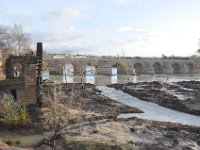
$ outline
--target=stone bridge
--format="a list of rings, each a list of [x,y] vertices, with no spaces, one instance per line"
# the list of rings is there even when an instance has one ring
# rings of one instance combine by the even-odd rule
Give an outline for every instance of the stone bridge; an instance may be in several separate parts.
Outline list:
[[[200,65],[199,61],[196,60],[198,59],[174,59],[152,58],[123,58],[104,56],[100,57],[94,56],[87,56],[83,57],[71,56],[72,57],[68,57],[59,59],[44,59],[44,67],[48,68],[50,72],[50,74],[63,74],[63,69],[65,65],[66,64],[70,64],[74,69],[74,74],[78,75],[85,74],[86,72],[86,67],[89,66],[94,66],[96,74],[105,75],[112,75],[112,69],[113,67],[117,67],[117,73],[120,74],[185,74],[200,73]]]

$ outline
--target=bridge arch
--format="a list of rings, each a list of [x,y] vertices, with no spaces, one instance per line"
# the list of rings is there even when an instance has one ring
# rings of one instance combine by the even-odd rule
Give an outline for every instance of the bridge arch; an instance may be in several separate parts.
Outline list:
[[[133,66],[136,74],[141,74],[142,72],[143,65],[140,63],[135,63]]]
[[[174,74],[178,74],[181,73],[181,67],[178,63],[174,63],[172,64],[173,72]]]
[[[189,63],[187,64],[188,68],[188,73],[193,73],[194,69],[194,65],[191,63]]]
[[[120,61],[118,61],[113,64],[112,65],[112,73],[113,75],[120,74],[127,74],[127,68],[126,64]]]
[[[74,65],[71,63],[67,63],[65,65],[64,63],[63,69],[64,71],[64,75],[73,75],[74,73]]]
[[[158,74],[162,73],[162,68],[160,63],[157,62],[153,64],[154,72],[154,73]]]

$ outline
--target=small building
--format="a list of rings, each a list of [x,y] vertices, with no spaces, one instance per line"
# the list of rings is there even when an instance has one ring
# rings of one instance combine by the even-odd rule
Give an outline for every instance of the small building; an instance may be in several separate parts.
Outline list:
[[[0,99],[4,98],[6,96],[11,96],[16,100],[20,100],[28,104],[32,103],[36,103],[37,84],[36,67],[36,57],[34,56],[11,56],[5,61],[4,65],[6,66],[0,68],[4,68],[4,70],[0,70],[1,74],[5,74],[6,79],[2,80],[0,80]]]

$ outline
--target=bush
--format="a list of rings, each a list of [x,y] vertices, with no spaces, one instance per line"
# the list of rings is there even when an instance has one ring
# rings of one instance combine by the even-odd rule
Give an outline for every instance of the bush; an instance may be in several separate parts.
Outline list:
[[[9,126],[24,125],[26,125],[27,124],[28,116],[27,110],[25,104],[24,104],[20,101],[16,101],[11,97],[5,97],[4,99],[0,101],[0,114],[2,114],[2,118],[5,124]]]

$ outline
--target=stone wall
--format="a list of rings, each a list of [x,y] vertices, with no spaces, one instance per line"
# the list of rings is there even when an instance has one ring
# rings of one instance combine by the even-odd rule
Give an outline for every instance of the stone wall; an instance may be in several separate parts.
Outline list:
[[[11,56],[6,60],[5,67],[5,72],[6,80],[9,82],[6,84],[0,85],[0,96],[1,100],[5,95],[14,95],[16,96],[16,100],[20,100],[28,104],[31,103],[35,103],[36,101],[36,86],[37,82],[36,73],[36,66],[35,57],[33,56]],[[22,81],[22,82],[15,84],[16,79],[17,80]]]
[[[5,64],[2,59],[1,61],[0,59],[0,80],[4,80],[6,78],[5,73]]]
[[[135,70],[136,75],[137,74],[176,74],[180,73],[181,74],[200,73],[200,61],[196,61],[195,59],[172,59],[152,58],[139,58],[141,59],[134,58],[120,59],[116,57],[96,58],[91,58],[91,59],[88,57],[84,59],[79,59],[74,57],[73,59],[68,59],[67,62],[68,63],[72,64],[74,68],[74,74],[81,74],[80,70],[84,70],[82,72],[84,75],[86,66],[89,64],[96,67],[97,68],[96,72],[97,74],[106,75],[110,75],[112,66],[116,64],[118,61],[120,64],[121,60],[125,65],[126,67],[127,65],[130,67],[122,68],[118,68],[118,74],[133,74]],[[63,64],[66,60],[67,59],[46,59],[43,61],[48,64],[49,68],[57,70],[62,70]]]

